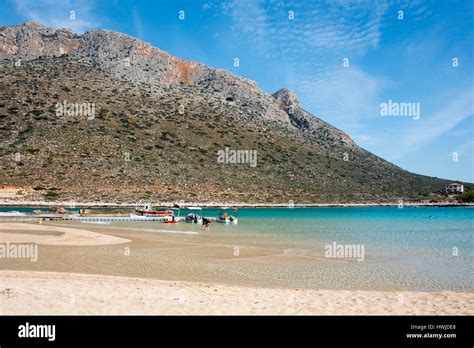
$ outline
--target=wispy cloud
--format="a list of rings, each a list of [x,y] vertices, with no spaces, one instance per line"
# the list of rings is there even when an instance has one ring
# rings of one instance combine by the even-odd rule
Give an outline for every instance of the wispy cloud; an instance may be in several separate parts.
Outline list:
[[[413,126],[400,136],[398,158],[401,158],[409,152],[414,151],[420,147],[430,143],[439,137],[445,134],[449,134],[456,126],[466,119],[474,117],[474,107],[473,103],[474,97],[472,90],[469,88],[455,94],[451,101],[443,108],[431,115],[423,115],[419,122],[414,122]]]
[[[233,21],[233,31],[239,35],[243,35],[251,37],[259,54],[266,57],[270,57],[270,43],[269,36],[273,30],[272,21],[273,18],[271,13],[266,10],[264,2],[258,0],[254,1],[246,0],[241,1],[231,1],[222,3],[220,10],[222,10],[224,14],[230,16]]]
[[[233,21],[233,29],[236,35],[245,35],[256,44],[256,50],[265,57],[277,57],[283,54],[296,58],[309,53],[314,56],[329,53],[335,56],[349,50],[358,54],[363,54],[369,49],[377,47],[379,43],[381,20],[388,6],[381,2],[376,1],[362,2],[340,2],[336,1],[320,2],[302,2],[274,0],[265,1],[257,0],[234,0],[223,3],[221,7],[224,14],[230,16]],[[295,18],[290,18],[289,14],[290,10]]]
[[[347,131],[354,132],[361,124],[378,115],[378,97],[380,92],[387,83],[386,78],[373,76],[356,67],[349,67],[345,68],[340,64],[317,74],[313,74],[310,79],[306,78],[296,81],[288,82],[292,87],[298,90],[300,100],[305,107],[314,110],[319,110],[323,113],[322,117],[328,120],[329,116],[331,122]]]
[[[303,106],[349,132],[358,127],[361,121],[374,114],[378,110],[372,110],[379,94],[385,83],[384,79],[371,75],[352,63],[372,50],[376,50],[380,43],[382,19],[388,8],[386,3],[378,1],[356,2],[341,1],[307,2],[272,0],[233,0],[222,4],[221,9],[225,15],[230,16],[233,24],[232,31],[236,36],[245,38],[252,43],[256,53],[266,59],[284,65],[287,72],[286,86],[295,89]],[[345,57],[349,58],[350,68],[344,68],[341,63]],[[289,17],[290,10],[294,18]]]
[[[100,22],[94,14],[95,2],[91,0],[65,0],[61,1],[47,0],[15,0],[16,9],[19,14],[33,21],[55,28],[69,28],[79,33],[99,27]]]
[[[463,156],[472,158],[474,154],[474,140],[470,140],[457,147],[455,150],[460,156]],[[474,167],[472,175],[474,176]]]
[[[143,39],[144,33],[144,29],[141,17],[139,11],[136,9],[138,8],[133,8],[132,13],[134,27],[135,31],[135,35],[139,38]]]

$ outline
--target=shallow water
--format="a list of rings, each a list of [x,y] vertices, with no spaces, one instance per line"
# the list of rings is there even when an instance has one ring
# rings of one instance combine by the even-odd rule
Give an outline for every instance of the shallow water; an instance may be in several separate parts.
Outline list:
[[[186,280],[217,281],[235,283],[318,288],[423,290],[432,291],[439,290],[472,291],[474,287],[472,273],[474,254],[474,207],[373,207],[339,208],[239,208],[239,225],[213,223],[209,231],[192,224],[166,225],[158,222],[116,223],[101,225],[74,223],[78,227],[103,231],[118,231],[131,235],[141,233],[172,236],[174,230],[182,238],[188,238],[208,247],[204,253],[169,253],[166,263],[175,258],[182,264],[182,275]],[[337,246],[353,245],[359,254],[344,253],[341,257],[332,257],[326,252],[335,242]],[[240,253],[239,258],[221,258],[219,248],[238,249]],[[13,211],[26,212],[34,208],[0,208],[0,212]],[[218,209],[204,209],[201,215],[216,216]],[[181,215],[186,215],[190,211],[182,210]]]

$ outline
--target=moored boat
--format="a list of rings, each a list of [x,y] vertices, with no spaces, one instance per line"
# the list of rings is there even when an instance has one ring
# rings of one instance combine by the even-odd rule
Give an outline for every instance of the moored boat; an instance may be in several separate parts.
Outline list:
[[[216,221],[223,223],[237,224],[238,222],[238,212],[237,208],[234,208],[233,210],[235,214],[236,215],[229,215],[227,212],[228,207],[222,207],[220,211],[218,217]]]
[[[135,212],[137,215],[148,216],[157,216],[161,217],[170,216],[174,216],[174,212],[170,209],[160,210],[153,210],[152,205],[151,203],[147,203],[142,209],[136,209]]]
[[[175,217],[176,216],[170,216],[166,217],[163,221],[164,223],[171,224],[178,224],[180,221],[180,219]]]

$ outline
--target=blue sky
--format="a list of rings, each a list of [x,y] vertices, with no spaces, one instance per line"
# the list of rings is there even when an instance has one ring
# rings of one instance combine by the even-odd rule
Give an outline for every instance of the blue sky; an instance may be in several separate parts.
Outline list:
[[[474,182],[474,65],[474,2],[469,0],[449,1],[322,1],[244,0],[202,1],[198,0],[106,1],[1,0],[0,25],[12,25],[32,20],[54,27],[69,27],[80,33],[96,29],[111,29],[137,37],[182,58],[201,62],[214,68],[223,68],[256,81],[261,89],[269,93],[284,87],[294,89],[304,108],[346,132],[362,147],[410,171],[431,176]],[[408,117],[381,117],[380,104],[389,100],[405,103],[419,103],[421,112],[419,120]],[[75,11],[76,19],[69,19],[70,11]],[[234,67],[234,58],[239,58],[240,66]],[[179,19],[180,10],[184,11],[184,20]],[[453,58],[457,58],[458,66],[453,68]],[[343,66],[344,57],[348,59],[349,66]],[[293,11],[294,18],[290,20],[289,11]]]

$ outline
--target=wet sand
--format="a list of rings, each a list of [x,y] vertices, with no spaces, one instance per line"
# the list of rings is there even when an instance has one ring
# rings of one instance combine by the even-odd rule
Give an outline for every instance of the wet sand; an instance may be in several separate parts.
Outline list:
[[[100,225],[65,222],[48,222],[42,225],[19,223],[0,224],[0,243],[13,242],[40,242],[38,262],[22,259],[2,259],[0,265],[0,269],[70,272],[153,278],[168,280],[178,280],[253,285],[256,278],[258,285],[267,284],[265,279],[254,274],[252,270],[239,269],[250,263],[266,263],[265,258],[277,258],[284,252],[284,248],[252,241],[245,241],[213,232],[205,233],[201,227],[193,226],[196,231],[173,231],[165,224],[153,223],[141,229],[128,224],[113,227]],[[100,235],[104,238],[115,238],[122,243],[96,244],[84,244],[81,238],[71,239],[67,244],[47,243],[43,238],[52,241],[53,236],[37,235],[36,227],[49,231],[65,231],[76,230],[77,235],[90,234]],[[18,233],[11,233],[15,228]],[[273,286],[280,286],[279,281]],[[27,233],[34,230],[34,234]]]
[[[0,243],[34,243],[40,245],[60,245],[83,246],[91,246],[128,243],[130,240],[93,232],[86,230],[61,226],[55,226],[38,224],[18,223],[0,223]]]

